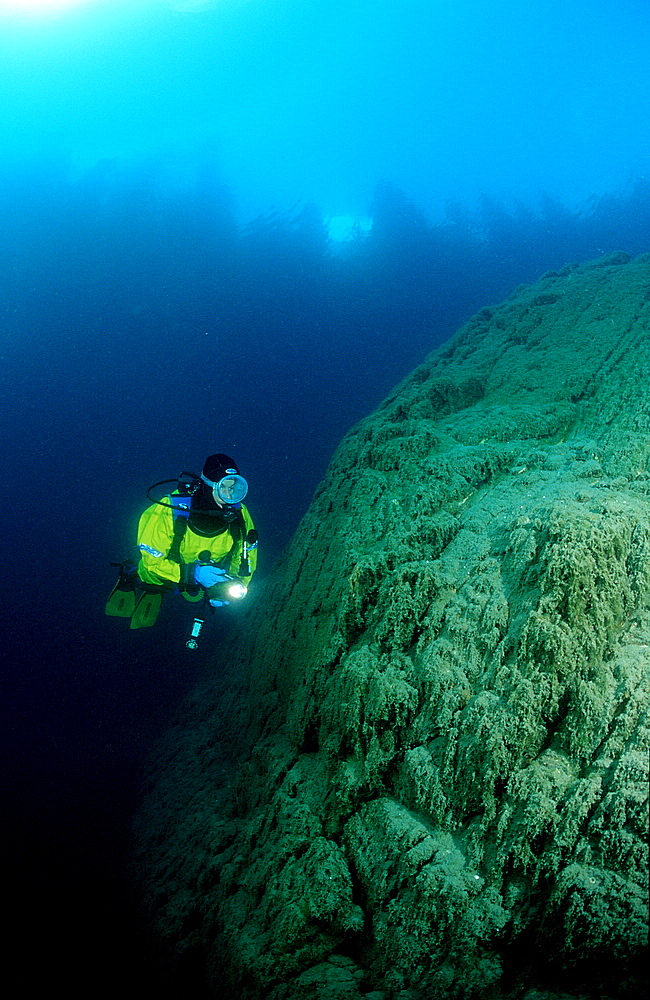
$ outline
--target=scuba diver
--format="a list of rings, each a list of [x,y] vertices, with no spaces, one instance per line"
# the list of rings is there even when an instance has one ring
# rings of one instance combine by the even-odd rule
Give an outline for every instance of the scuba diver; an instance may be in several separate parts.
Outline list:
[[[245,596],[256,566],[257,552],[257,535],[250,514],[242,502],[248,491],[248,486],[231,457],[218,453],[207,458],[200,476],[185,472],[176,480],[165,480],[154,484],[146,493],[153,502],[140,517],[137,535],[140,560],[136,567],[133,563],[113,564],[120,568],[119,578],[108,599],[105,610],[108,615],[130,618],[132,629],[152,626],[156,621],[165,592],[179,593],[189,602],[214,608],[224,606]],[[152,489],[174,482],[177,487],[160,501],[151,496]],[[195,648],[204,619],[196,616],[188,648]]]

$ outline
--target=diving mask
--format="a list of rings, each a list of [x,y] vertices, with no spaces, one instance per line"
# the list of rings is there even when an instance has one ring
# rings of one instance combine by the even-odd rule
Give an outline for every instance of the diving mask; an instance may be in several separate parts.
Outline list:
[[[213,496],[216,503],[231,506],[239,504],[247,494],[248,490],[248,485],[246,480],[233,469],[227,469],[225,474],[219,481],[215,482],[208,479],[202,474],[200,479],[208,486],[212,489]]]

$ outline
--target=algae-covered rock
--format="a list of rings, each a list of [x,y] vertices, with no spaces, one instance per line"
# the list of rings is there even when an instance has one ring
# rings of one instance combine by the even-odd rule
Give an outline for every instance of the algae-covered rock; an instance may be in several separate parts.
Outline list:
[[[650,258],[619,257],[550,274],[497,307],[483,310],[345,438],[295,538],[226,657],[235,664],[224,682],[221,668],[193,697],[160,748],[139,820],[139,867],[150,919],[179,977],[201,965],[214,996],[292,1000],[305,997],[429,1000],[480,997],[637,997],[647,936],[648,697],[650,666]]]

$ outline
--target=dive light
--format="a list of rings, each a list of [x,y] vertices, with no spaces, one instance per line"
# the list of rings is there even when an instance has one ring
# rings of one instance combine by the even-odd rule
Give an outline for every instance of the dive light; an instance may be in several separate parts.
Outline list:
[[[228,602],[231,600],[239,600],[246,596],[248,589],[238,578],[224,574],[224,578],[206,590],[208,599],[224,602]],[[198,554],[198,561],[203,565],[207,564],[218,565],[211,557],[209,550],[205,550]]]
[[[208,596],[210,600],[220,600],[224,601],[231,600],[239,600],[246,596],[247,592],[247,588],[244,584],[232,577],[228,577],[225,581],[216,584],[207,591]]]

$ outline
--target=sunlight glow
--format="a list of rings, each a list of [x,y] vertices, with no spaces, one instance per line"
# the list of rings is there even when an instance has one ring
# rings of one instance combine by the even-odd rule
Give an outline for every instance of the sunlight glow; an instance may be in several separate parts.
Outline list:
[[[89,2],[89,0],[0,0],[0,13],[19,14],[27,16],[35,16],[52,14],[64,11],[76,6],[80,6]]]
[[[369,232],[372,228],[373,220],[367,217],[358,217],[346,215],[331,216],[327,221],[328,232],[329,238],[338,243],[344,243]]]
[[[0,15],[12,15],[16,17],[24,17],[47,18],[76,8],[94,6],[101,4],[107,5],[108,0],[0,0]],[[213,9],[217,4],[217,0],[140,0],[141,6],[166,7],[183,14],[200,13]],[[131,0],[109,0],[115,5],[122,3],[125,7],[130,4]]]

